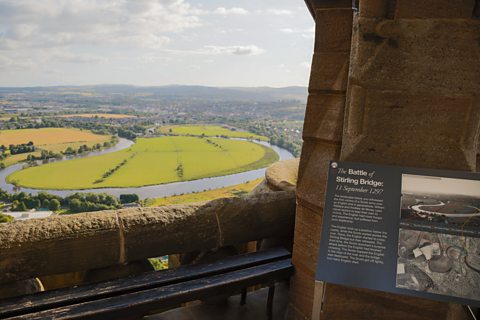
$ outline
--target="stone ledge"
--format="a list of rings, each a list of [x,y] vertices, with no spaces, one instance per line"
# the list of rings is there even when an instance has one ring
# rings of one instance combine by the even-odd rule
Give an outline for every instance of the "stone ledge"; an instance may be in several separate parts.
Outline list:
[[[289,160],[281,161],[274,164],[267,168],[265,176],[267,184],[272,190],[277,191],[286,191],[295,192],[297,181],[298,176],[299,158]]]

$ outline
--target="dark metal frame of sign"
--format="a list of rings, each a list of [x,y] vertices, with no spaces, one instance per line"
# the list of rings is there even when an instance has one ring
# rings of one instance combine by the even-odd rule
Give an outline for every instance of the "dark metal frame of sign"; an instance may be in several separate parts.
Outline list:
[[[389,166],[361,163],[331,162],[328,177],[319,256],[315,280],[331,283],[371,289],[480,307],[480,174],[475,173]]]

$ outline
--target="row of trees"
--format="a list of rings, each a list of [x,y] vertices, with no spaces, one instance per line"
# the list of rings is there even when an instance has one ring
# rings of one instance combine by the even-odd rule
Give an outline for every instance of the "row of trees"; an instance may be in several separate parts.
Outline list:
[[[56,211],[60,209],[63,200],[61,197],[43,192],[41,192],[36,195],[26,194],[25,192],[21,192],[13,194],[10,194],[4,190],[0,189],[0,201],[12,204],[11,211],[25,211],[31,209],[46,209]]]
[[[9,145],[8,150],[9,150],[11,155],[26,153],[35,151],[35,147],[33,142],[31,140],[30,142],[23,144],[16,144],[18,145],[11,144]],[[4,155],[7,148],[5,145],[1,145],[0,150]]]
[[[44,192],[40,192],[36,195],[28,194],[21,192],[13,194],[10,194],[4,190],[0,189],[0,201],[7,203],[11,203],[11,211],[24,211],[32,209],[42,209],[54,211],[57,211],[63,208],[67,210],[71,213],[87,212],[104,210],[117,209],[121,207],[121,203],[139,202],[139,197],[135,194],[128,194],[120,195],[120,200],[113,196],[105,193],[95,194],[97,193],[76,193],[64,198]]]

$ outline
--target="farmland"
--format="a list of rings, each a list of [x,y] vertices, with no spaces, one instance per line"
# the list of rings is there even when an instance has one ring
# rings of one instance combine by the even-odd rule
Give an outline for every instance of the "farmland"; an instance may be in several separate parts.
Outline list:
[[[260,178],[255,180],[251,181],[245,183],[232,186],[199,192],[195,193],[185,194],[162,198],[153,199],[148,202],[148,206],[157,206],[170,205],[191,203],[216,199],[221,198],[228,198],[238,196],[252,191],[264,178]]]
[[[82,145],[86,145],[90,147],[96,144],[101,144],[109,140],[111,136],[94,134],[90,131],[67,128],[43,128],[39,129],[0,130],[0,145],[8,146],[12,144],[16,145],[26,143],[32,141],[37,149],[35,152],[25,153],[8,156],[4,161],[6,166],[25,160],[29,154],[37,156],[41,153],[39,150],[43,150],[55,152],[59,152],[63,151],[69,147],[75,149]]]
[[[178,136],[166,136],[154,138],[138,138],[134,146],[124,150],[103,155],[46,164],[18,171],[10,175],[7,180],[21,186],[42,189],[84,189],[108,187],[133,187],[191,180],[241,172],[264,167],[278,160],[278,156],[272,149],[250,142],[216,138],[209,138]]]
[[[203,125],[183,125],[179,126],[164,126],[159,128],[158,130],[160,133],[177,135],[214,136],[222,136],[234,138],[238,138],[253,139],[259,140],[268,141],[268,138],[253,133],[226,128],[226,127],[210,125],[205,126]]]
[[[123,114],[103,113],[82,113],[78,114],[68,114],[59,116],[59,117],[64,118],[72,118],[76,117],[81,118],[93,118],[114,119],[120,119],[135,118],[135,116],[131,115]]]
[[[106,141],[110,138],[107,136],[102,136],[94,134],[88,131],[84,131],[75,129],[61,128],[44,128],[40,129],[32,129],[10,130],[4,130],[0,131],[0,143],[5,145],[26,143],[32,140],[37,147],[46,147],[52,145],[56,145],[74,142],[95,142]]]

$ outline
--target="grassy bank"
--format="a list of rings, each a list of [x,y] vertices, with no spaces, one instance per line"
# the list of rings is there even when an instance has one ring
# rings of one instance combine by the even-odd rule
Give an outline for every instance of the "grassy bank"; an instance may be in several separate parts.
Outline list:
[[[187,194],[168,197],[162,198],[150,199],[147,203],[148,206],[159,206],[168,205],[181,204],[205,201],[211,200],[219,198],[225,198],[238,196],[249,192],[253,190],[264,178],[260,178],[258,179],[241,184],[236,185],[222,188],[200,192]]]

